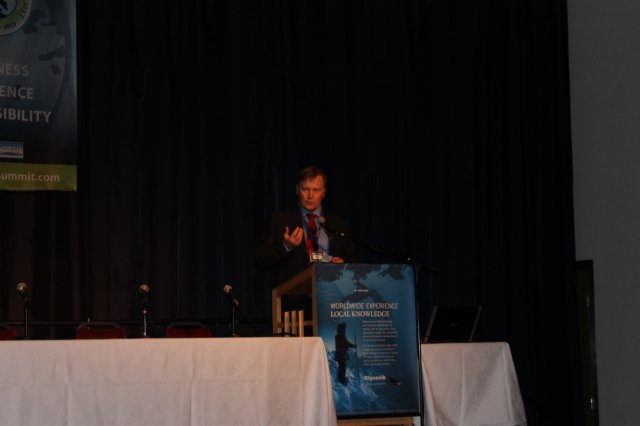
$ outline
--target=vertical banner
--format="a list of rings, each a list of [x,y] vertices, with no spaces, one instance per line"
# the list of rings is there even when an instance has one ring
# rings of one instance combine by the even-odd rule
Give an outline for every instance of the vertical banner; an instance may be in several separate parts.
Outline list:
[[[414,416],[420,413],[421,395],[420,388],[419,339],[417,325],[413,268],[409,265],[387,264],[316,264],[316,291],[318,335],[323,339],[327,352],[333,383],[333,394],[338,417]]]
[[[0,190],[52,190],[73,191],[77,189],[76,159],[77,155],[77,97],[75,0],[0,0]]]

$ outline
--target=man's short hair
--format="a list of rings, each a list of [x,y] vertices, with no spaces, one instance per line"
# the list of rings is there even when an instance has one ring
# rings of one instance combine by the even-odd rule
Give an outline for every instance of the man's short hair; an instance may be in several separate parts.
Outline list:
[[[322,176],[325,188],[327,187],[327,179],[326,175],[322,170],[315,166],[311,165],[301,170],[298,174],[297,182],[297,186],[299,186],[309,179],[313,179],[318,176]]]

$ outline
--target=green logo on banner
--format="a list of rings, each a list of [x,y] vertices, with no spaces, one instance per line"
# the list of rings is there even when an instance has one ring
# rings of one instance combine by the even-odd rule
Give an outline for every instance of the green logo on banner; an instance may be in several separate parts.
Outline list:
[[[28,17],[31,9],[31,0],[0,0],[0,36],[10,34],[20,29]]]
[[[77,167],[73,165],[41,164],[15,163],[0,162],[0,190],[44,190],[75,191],[77,188]]]

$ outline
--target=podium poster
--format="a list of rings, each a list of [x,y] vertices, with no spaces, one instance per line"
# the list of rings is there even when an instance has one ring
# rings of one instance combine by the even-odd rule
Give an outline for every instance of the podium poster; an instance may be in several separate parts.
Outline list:
[[[412,266],[401,264],[316,264],[316,291],[318,335],[324,340],[333,384],[333,393],[337,415],[341,417],[409,416],[419,415],[421,399],[420,383],[419,344],[415,303],[414,275]]]
[[[77,190],[77,97],[75,0],[0,0],[0,190],[50,190],[73,191]]]

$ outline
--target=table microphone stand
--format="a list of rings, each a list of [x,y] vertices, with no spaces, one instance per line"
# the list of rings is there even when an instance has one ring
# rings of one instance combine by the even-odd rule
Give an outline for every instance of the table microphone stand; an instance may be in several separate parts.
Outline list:
[[[257,329],[255,325],[242,309],[238,300],[234,295],[232,291],[232,286],[226,284],[223,288],[223,293],[228,296],[232,304],[232,328],[231,337],[239,337],[235,330],[236,324],[236,309],[252,327],[257,334],[259,334]]]
[[[23,340],[29,340],[30,338],[28,331],[29,325],[29,312],[31,300],[29,288],[27,284],[23,282],[19,282],[17,286],[17,290],[23,301],[24,320],[23,325],[24,328],[22,336],[16,337],[16,339]]]
[[[143,300],[142,317],[143,315],[143,328],[142,337],[144,338],[148,337],[148,315],[147,300],[146,296]]]
[[[28,333],[28,326],[29,328],[28,322],[29,312],[31,299],[29,295],[24,295],[23,298],[24,321],[23,326],[23,335],[18,337],[17,338],[17,339],[24,340],[30,340],[31,338]]]
[[[236,304],[234,303],[232,303],[232,315],[231,328],[232,326],[231,333],[231,337],[239,337],[239,336],[236,332],[236,315],[235,317],[236,309]]]
[[[149,321],[148,298],[149,292],[150,294],[150,289],[149,285],[145,284],[141,284],[138,289],[138,290],[141,295],[142,317],[143,325],[142,334],[141,338],[145,338],[149,337],[149,333],[148,333],[150,321]]]

